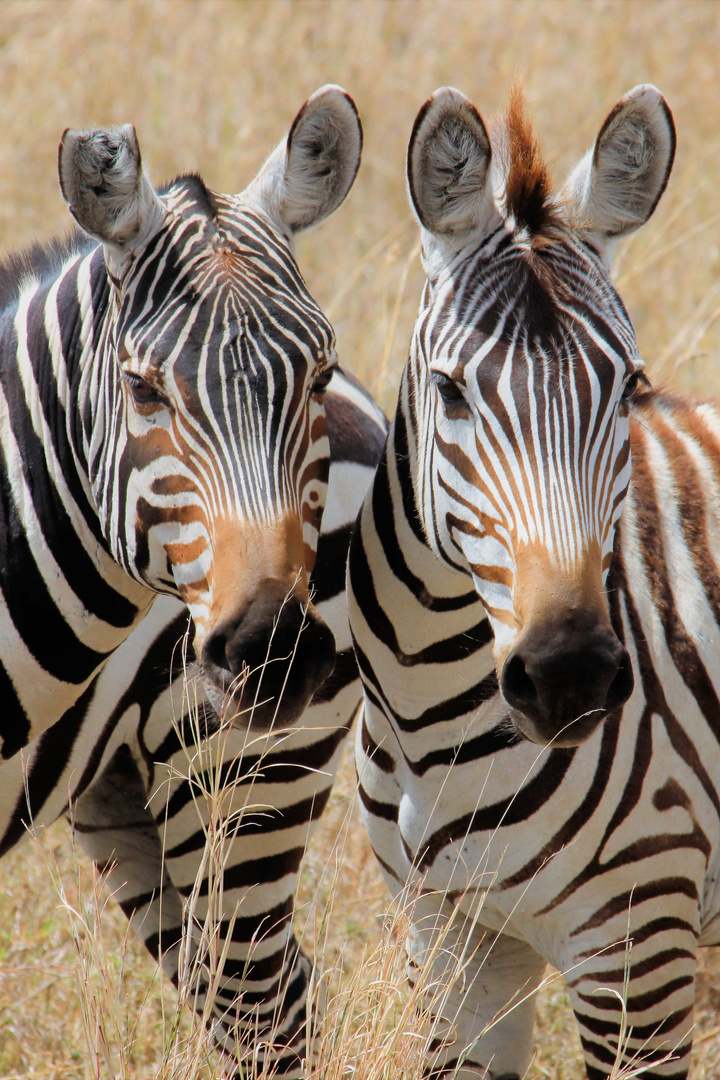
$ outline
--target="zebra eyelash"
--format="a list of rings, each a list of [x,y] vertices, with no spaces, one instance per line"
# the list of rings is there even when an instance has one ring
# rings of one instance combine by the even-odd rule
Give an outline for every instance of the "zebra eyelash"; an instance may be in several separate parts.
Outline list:
[[[438,372],[431,372],[430,379],[431,384],[435,386],[444,405],[451,407],[455,407],[466,404],[462,390],[454,380],[445,374]]]
[[[637,394],[640,389],[651,389],[651,384],[644,372],[634,372],[628,376],[623,388],[622,395],[622,399],[626,402],[630,401]]]
[[[139,405],[157,404],[162,403],[167,404],[167,399],[162,396],[147,380],[133,372],[123,371],[123,378],[135,402]]]
[[[333,375],[336,370],[335,366],[324,369],[317,374],[311,385],[311,393],[314,395],[320,395],[324,394],[328,387]]]

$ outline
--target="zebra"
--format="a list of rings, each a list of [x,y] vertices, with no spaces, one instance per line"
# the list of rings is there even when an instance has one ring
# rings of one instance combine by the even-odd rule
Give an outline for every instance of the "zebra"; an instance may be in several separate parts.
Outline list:
[[[71,244],[61,267],[47,270],[32,253],[6,277],[0,340],[1,371],[3,528],[0,679],[2,756],[7,759],[67,714],[115,649],[128,637],[160,592],[182,597],[194,622],[194,646],[213,705],[244,723],[251,704],[255,725],[294,720],[333,667],[332,637],[308,600],[308,586],[326,487],[328,447],[320,402],[336,356],[332,330],[302,282],[291,248],[293,234],[330,214],[344,199],[360,166],[361,130],[355,106],[341,88],[326,87],[305,103],[285,139],[244,193],[226,196],[211,193],[197,176],[181,177],[159,195],[144,173],[134,128],[65,133],[58,153],[61,190],[75,220],[89,237]],[[273,634],[272,654],[286,655],[302,624],[303,629],[280,703],[264,694],[259,669]]]
[[[252,183],[239,195],[216,195],[195,175],[181,176],[158,193],[145,176],[133,127],[65,133],[58,153],[61,190],[82,233],[10,258],[0,274],[0,515],[0,696],[2,853],[21,839],[28,824],[46,824],[67,809],[81,844],[104,869],[132,924],[172,977],[178,978],[182,900],[196,885],[195,922],[201,924],[208,890],[202,875],[206,807],[197,805],[197,779],[212,773],[227,781],[224,810],[237,829],[229,833],[220,935],[227,953],[224,972],[199,970],[193,1005],[203,1013],[221,1050],[293,1073],[307,1050],[305,1006],[311,963],[295,946],[291,915],[298,868],[309,830],[327,798],[343,739],[360,696],[345,614],[344,567],[350,527],[383,442],[383,419],[364,391],[338,369],[332,328],[308,292],[293,255],[293,235],[326,217],[344,201],[358,169],[363,134],[353,101],[337,86],[314,93]]]
[[[107,875],[109,887],[142,942],[175,984],[183,979],[180,962],[186,906],[196,893],[195,914],[201,937],[203,916],[217,919],[228,956],[213,994],[187,974],[183,978],[194,992],[193,1007],[212,1021],[214,1040],[230,1061],[239,1061],[249,1075],[277,1072],[290,1076],[302,1074],[302,1061],[313,1051],[305,1025],[313,968],[293,936],[294,893],[307,841],[326,804],[360,697],[345,603],[345,558],[357,511],[384,444],[386,421],[365,390],[347,373],[336,366],[324,395],[331,455],[326,502],[311,585],[317,609],[333,632],[337,646],[336,670],[314,696],[299,725],[266,733],[222,728],[200,685],[188,700],[185,683],[194,670],[176,646],[187,632],[187,610],[177,598],[160,596],[139,626],[109,659],[73,712],[0,767],[0,857],[27,838],[29,825],[38,830],[66,814],[79,845]],[[206,831],[212,809],[197,797],[201,782],[210,787],[219,770],[234,799],[225,809],[226,820],[240,819],[243,829],[224,842],[224,911],[203,909],[212,865],[204,866]],[[188,764],[188,745],[195,757],[204,754],[204,770]],[[237,1015],[240,996],[246,1009]]]
[[[420,222],[426,283],[385,451],[359,517],[349,556],[349,611],[366,702],[355,745],[361,809],[377,859],[390,888],[408,905],[408,970],[431,1020],[425,1058],[427,1076],[509,1080],[523,1076],[531,1060],[535,997],[547,963],[564,973],[590,1079],[600,1080],[622,1063],[647,1076],[687,1078],[691,1053],[697,947],[720,943],[720,510],[720,414],[716,406],[649,389],[629,317],[608,273],[616,241],[648,220],[665,189],[674,159],[675,131],[670,109],[657,88],[642,84],[625,95],[608,115],[593,145],[556,196],[518,92],[513,92],[505,119],[490,131],[468,99],[452,87],[436,91],[417,116],[408,151],[409,196]]]

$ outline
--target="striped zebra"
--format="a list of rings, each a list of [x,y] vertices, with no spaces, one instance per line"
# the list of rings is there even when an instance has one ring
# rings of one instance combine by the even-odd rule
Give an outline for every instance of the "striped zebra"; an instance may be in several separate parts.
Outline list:
[[[292,917],[297,876],[311,829],[325,807],[360,693],[348,627],[345,594],[345,561],[352,527],[384,443],[385,421],[364,390],[340,369],[335,367],[324,397],[331,454],[327,496],[311,585],[317,609],[332,631],[338,648],[335,674],[316,693],[299,726],[268,733],[219,728],[217,717],[197,685],[197,697],[187,698],[184,677],[193,670],[176,647],[187,631],[187,611],[178,599],[161,595],[129,639],[119,647],[69,715],[0,767],[0,856],[25,838],[30,823],[39,828],[66,814],[84,851],[108,874],[109,886],[137,934],[173,981],[178,982],[184,905],[193,899],[197,938],[219,926],[227,958],[210,994],[204,988],[191,1002],[213,1024],[214,1040],[252,1076],[266,1070],[297,1076],[307,1052],[305,1023],[312,965],[295,941]],[[197,792],[211,789],[219,771],[233,797],[222,809],[226,821],[241,820],[243,829],[227,836],[219,851],[224,861],[223,904],[220,910],[206,899],[214,866],[206,862],[206,832],[213,808]],[[186,970],[179,977],[194,990],[199,979]],[[204,740],[196,735],[198,713],[207,732]],[[195,759],[203,755],[202,768],[188,762],[188,744]],[[210,983],[207,957],[198,976]]]
[[[561,192],[552,196],[547,169],[515,92],[504,120],[490,133],[471,103],[455,89],[441,89],[420,110],[408,150],[409,193],[421,224],[426,283],[385,453],[362,510],[349,557],[349,614],[366,697],[356,748],[362,812],[388,885],[408,904],[410,981],[425,987],[432,1032],[425,1051],[428,1076],[510,1080],[524,1075],[531,1057],[535,994],[548,962],[565,975],[591,1080],[607,1077],[620,1062],[646,1076],[685,1078],[690,1064],[697,946],[720,944],[720,412],[648,388],[630,320],[608,276],[615,241],[649,219],[667,183],[676,140],[670,110],[654,86],[638,86],[619,101]]]
[[[74,217],[88,234],[11,259],[0,274],[0,486],[0,736],[0,815],[3,853],[24,835],[26,822],[51,822],[67,808],[83,847],[104,867],[132,924],[172,977],[177,977],[183,899],[194,891],[193,926],[200,934],[218,872],[202,860],[211,811],[197,791],[216,782],[226,837],[222,902],[214,939],[226,968],[198,955],[194,1002],[231,1058],[293,1073],[306,1052],[306,1001],[310,964],[294,943],[291,914],[298,868],[311,825],[327,799],[342,740],[360,696],[346,619],[344,567],[350,528],[385,436],[382,418],[363,391],[337,369],[333,330],[307,291],[293,256],[293,234],[330,214],[344,200],[358,168],[362,136],[355,106],[341,88],[327,86],[311,98],[252,184],[238,196],[211,193],[198,176],[181,177],[158,194],[144,175],[134,129],[66,133],[60,148],[60,185]]]
[[[296,719],[334,664],[333,638],[308,601],[308,587],[327,482],[328,450],[321,398],[335,359],[332,329],[306,290],[291,250],[292,235],[328,215],[344,200],[358,169],[362,137],[355,106],[341,88],[327,87],[308,100],[282,143],[250,186],[237,197],[212,194],[198,177],[182,177],[159,195],[144,174],[134,129],[64,133],[59,154],[60,186],[74,218],[93,241],[81,237],[63,253],[52,248],[14,261],[5,277],[0,345],[3,548],[0,559],[0,681],[2,757],[9,757],[69,713],[113,651],[126,640],[160,592],[180,597],[188,608],[205,686],[215,707],[242,724],[250,706],[256,725]],[[262,685],[262,661],[288,655],[302,624],[294,662],[285,673],[282,703]]]

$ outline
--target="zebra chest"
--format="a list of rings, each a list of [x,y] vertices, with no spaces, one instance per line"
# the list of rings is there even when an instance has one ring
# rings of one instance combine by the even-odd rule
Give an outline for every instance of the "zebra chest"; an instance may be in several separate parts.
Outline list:
[[[558,967],[568,963],[568,927],[588,926],[588,948],[598,947],[592,935],[607,931],[598,913],[609,891],[619,897],[650,889],[656,879],[684,880],[684,894],[700,897],[700,905],[689,901],[690,919],[698,928],[703,945],[719,941],[720,890],[717,871],[718,850],[716,819],[705,792],[694,782],[689,768],[673,754],[659,717],[653,718],[652,735],[655,752],[643,765],[641,784],[636,776],[639,754],[630,752],[638,737],[631,708],[607,772],[607,740],[597,736],[579,751],[556,751],[549,755],[526,743],[476,760],[432,767],[419,777],[407,765],[397,769],[398,797],[396,856],[399,876],[442,896],[484,926],[524,939]]]
[[[15,589],[0,593],[0,712],[0,739],[3,757],[9,757],[72,710],[116,647],[121,644],[144,611],[136,612],[128,627],[118,628],[97,619],[92,612],[74,606],[66,618],[60,605],[48,611],[50,590],[18,597]]]
[[[29,483],[27,470],[21,468],[20,450],[13,456],[12,445],[5,455],[8,471],[4,478],[5,497],[0,514],[0,734],[3,757],[7,757],[58,720],[73,707],[106,659],[125,639],[150,606],[154,594],[127,577],[102,548],[70,498],[66,507],[50,499],[51,513],[41,498],[43,493]]]
[[[450,776],[443,792],[437,791],[436,801],[431,803],[427,789],[418,799],[415,793],[406,792],[401,799],[398,816],[398,846],[402,860],[401,875],[407,879],[410,899],[419,886],[426,892],[443,897],[445,903],[479,926],[526,941],[548,958],[560,958],[567,925],[567,912],[541,915],[573,877],[576,869],[571,852],[559,852],[551,870],[546,865],[534,873],[525,873],[536,855],[538,835],[529,820],[504,825],[496,818],[494,826],[490,818],[497,813],[498,804],[492,782],[487,783],[487,803],[476,801],[472,808],[469,799],[462,803],[449,792],[460,779]]]

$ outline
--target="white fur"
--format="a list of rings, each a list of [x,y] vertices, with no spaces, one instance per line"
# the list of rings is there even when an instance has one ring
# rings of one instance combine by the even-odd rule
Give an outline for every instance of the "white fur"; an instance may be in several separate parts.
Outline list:
[[[348,194],[359,168],[362,145],[362,129],[354,104],[348,94],[339,86],[327,85],[312,95],[299,112],[287,136],[269,157],[257,177],[241,196],[244,200],[260,207],[289,235],[318,223],[338,208]]]
[[[104,130],[77,131],[66,130],[59,148],[59,171],[62,193],[74,218],[85,231],[105,244],[108,268],[114,276],[120,277],[134,250],[141,248],[162,225],[167,211],[143,172],[140,152],[135,131],[131,124]]]
[[[645,84],[636,87],[622,98],[608,116],[594,145],[571,174],[559,197],[572,224],[585,230],[609,264],[615,240],[639,228],[651,216],[666,185],[674,159],[675,131],[671,113],[661,93],[653,85]]]

